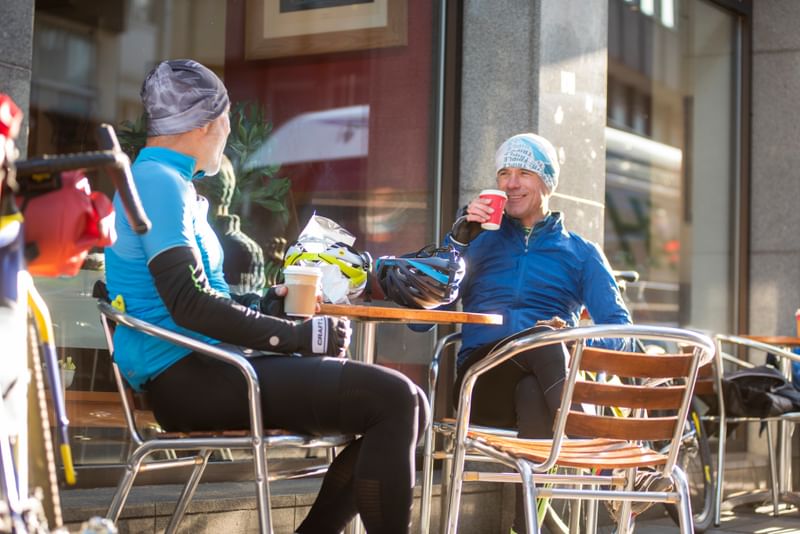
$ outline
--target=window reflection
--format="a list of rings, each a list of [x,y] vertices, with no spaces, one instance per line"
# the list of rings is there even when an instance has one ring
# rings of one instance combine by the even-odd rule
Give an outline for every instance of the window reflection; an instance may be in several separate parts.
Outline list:
[[[731,331],[733,323],[734,251],[736,213],[733,201],[739,178],[735,173],[737,108],[736,84],[730,82],[738,75],[735,42],[737,29],[735,16],[703,0],[687,0],[658,2],[611,0],[609,7],[609,56],[605,249],[615,269],[635,269],[641,273],[641,282],[629,285],[632,311],[636,322],[688,325],[720,331]]]
[[[332,219],[357,235],[356,247],[377,256],[410,252],[435,241],[433,215],[435,147],[435,62],[438,56],[435,18],[438,8],[435,2],[409,0],[401,21],[407,25],[407,44],[383,47],[364,41],[358,49],[346,52],[304,53],[273,59],[248,60],[245,53],[246,3],[211,0],[110,0],[80,3],[44,2],[36,4],[30,122],[29,156],[94,149],[94,132],[99,122],[113,123],[131,154],[143,145],[145,137],[139,93],[143,77],[160,59],[192,57],[217,72],[227,85],[232,103],[232,135],[229,141],[230,175],[215,184],[230,191],[208,190],[209,182],[196,184],[208,196],[218,228],[242,249],[255,243],[263,254],[264,274],[238,264],[238,287],[252,287],[261,279],[274,279],[288,242],[293,241],[314,211]],[[116,394],[91,289],[92,282],[103,277],[103,262],[86,263],[78,278],[36,281],[54,316],[59,357],[71,356],[78,367],[67,394],[78,465],[119,462],[125,435],[112,408]],[[378,331],[377,361],[401,369],[421,383],[432,346],[432,334],[417,334],[402,326],[388,326]],[[107,181],[94,180],[92,186],[109,192]],[[307,6],[320,7],[326,2],[303,2]]]
[[[357,105],[299,114],[276,129],[267,142],[251,156],[251,162],[245,165],[287,165],[307,162],[368,157],[369,125],[369,105]]]

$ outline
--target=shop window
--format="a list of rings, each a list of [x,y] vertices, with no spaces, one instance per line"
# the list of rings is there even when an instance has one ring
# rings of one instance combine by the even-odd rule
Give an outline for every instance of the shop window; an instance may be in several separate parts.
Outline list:
[[[438,49],[438,5],[422,0],[312,0],[288,3],[275,0],[256,2],[205,0],[154,0],[57,2],[36,2],[29,154],[34,155],[95,149],[94,130],[102,122],[114,123],[126,148],[134,154],[145,140],[139,92],[144,75],[162,59],[192,57],[212,69],[225,81],[234,108],[245,130],[236,132],[232,140],[250,142],[247,160],[237,161],[239,188],[230,208],[240,219],[242,230],[258,243],[273,270],[280,266],[286,245],[292,242],[313,212],[331,218],[356,235],[355,246],[376,256],[409,253],[435,240],[436,145]],[[86,392],[103,396],[113,391],[99,320],[91,294],[91,284],[103,276],[102,253],[94,254],[76,279],[37,280],[53,312],[60,358],[71,357],[77,368],[68,396],[86,398]],[[403,326],[380,327],[377,342],[377,362],[400,369],[422,384],[433,345],[433,335],[416,333]],[[73,415],[78,465],[118,463],[124,435],[120,428],[80,425],[87,412]],[[252,45],[254,14],[246,10],[250,4],[264,7],[255,27],[266,32],[277,16],[289,34],[260,36],[270,53]],[[94,187],[110,192],[105,181],[91,177]],[[349,9],[360,10],[357,18],[347,15]]]
[[[642,281],[632,285],[630,298],[635,321],[654,324],[687,325],[722,332],[734,331],[735,250],[736,227],[735,192],[740,183],[735,162],[738,157],[736,127],[739,111],[734,80],[739,71],[736,44],[738,21],[736,16],[704,0],[634,2],[611,0],[609,15],[609,57],[605,249],[614,268],[639,270]],[[646,46],[631,50],[635,43],[623,36],[633,34]]]

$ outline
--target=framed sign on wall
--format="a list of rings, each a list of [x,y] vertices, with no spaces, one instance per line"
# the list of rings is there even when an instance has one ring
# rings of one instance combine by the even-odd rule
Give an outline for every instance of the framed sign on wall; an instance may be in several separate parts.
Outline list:
[[[263,59],[398,46],[407,45],[407,0],[247,0],[245,54],[246,59]]]

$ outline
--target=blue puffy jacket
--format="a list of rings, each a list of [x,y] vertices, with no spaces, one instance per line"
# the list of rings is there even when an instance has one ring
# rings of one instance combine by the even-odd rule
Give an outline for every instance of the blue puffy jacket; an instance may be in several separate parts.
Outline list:
[[[607,260],[598,246],[565,229],[561,212],[552,212],[549,216],[535,225],[529,236],[517,220],[504,216],[499,231],[483,231],[466,247],[457,246],[448,234],[445,241],[461,251],[466,262],[467,270],[465,278],[461,285],[460,296],[464,311],[501,314],[503,318],[503,326],[493,326],[466,324],[462,327],[462,347],[458,356],[458,366],[476,348],[533,326],[540,320],[548,320],[557,315],[571,326],[577,325],[581,308],[585,305],[596,324],[631,324],[630,315],[622,299]],[[624,340],[597,340],[593,345],[617,349],[625,348]]]

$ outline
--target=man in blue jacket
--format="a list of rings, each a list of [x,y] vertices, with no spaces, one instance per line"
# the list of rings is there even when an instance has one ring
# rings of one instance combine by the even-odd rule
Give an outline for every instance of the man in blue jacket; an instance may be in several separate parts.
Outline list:
[[[475,198],[462,210],[445,240],[461,251],[467,264],[467,274],[461,285],[461,297],[464,311],[503,314],[503,326],[463,325],[462,345],[457,362],[457,386],[469,367],[500,345],[537,329],[576,325],[584,305],[596,324],[629,324],[631,320],[607,260],[599,246],[564,228],[564,214],[549,210],[549,201],[558,185],[559,165],[555,149],[547,139],[530,132],[509,137],[497,150],[495,161],[497,187],[508,195],[500,228],[496,231],[486,231],[481,228],[493,212],[488,199]],[[474,423],[516,428],[522,438],[551,438],[555,414],[559,406],[566,369],[567,353],[562,345],[553,345],[522,353],[478,378],[473,395],[471,419]],[[514,531],[521,533],[526,531],[519,490]],[[603,340],[599,345],[616,349],[624,348],[624,340]]]

